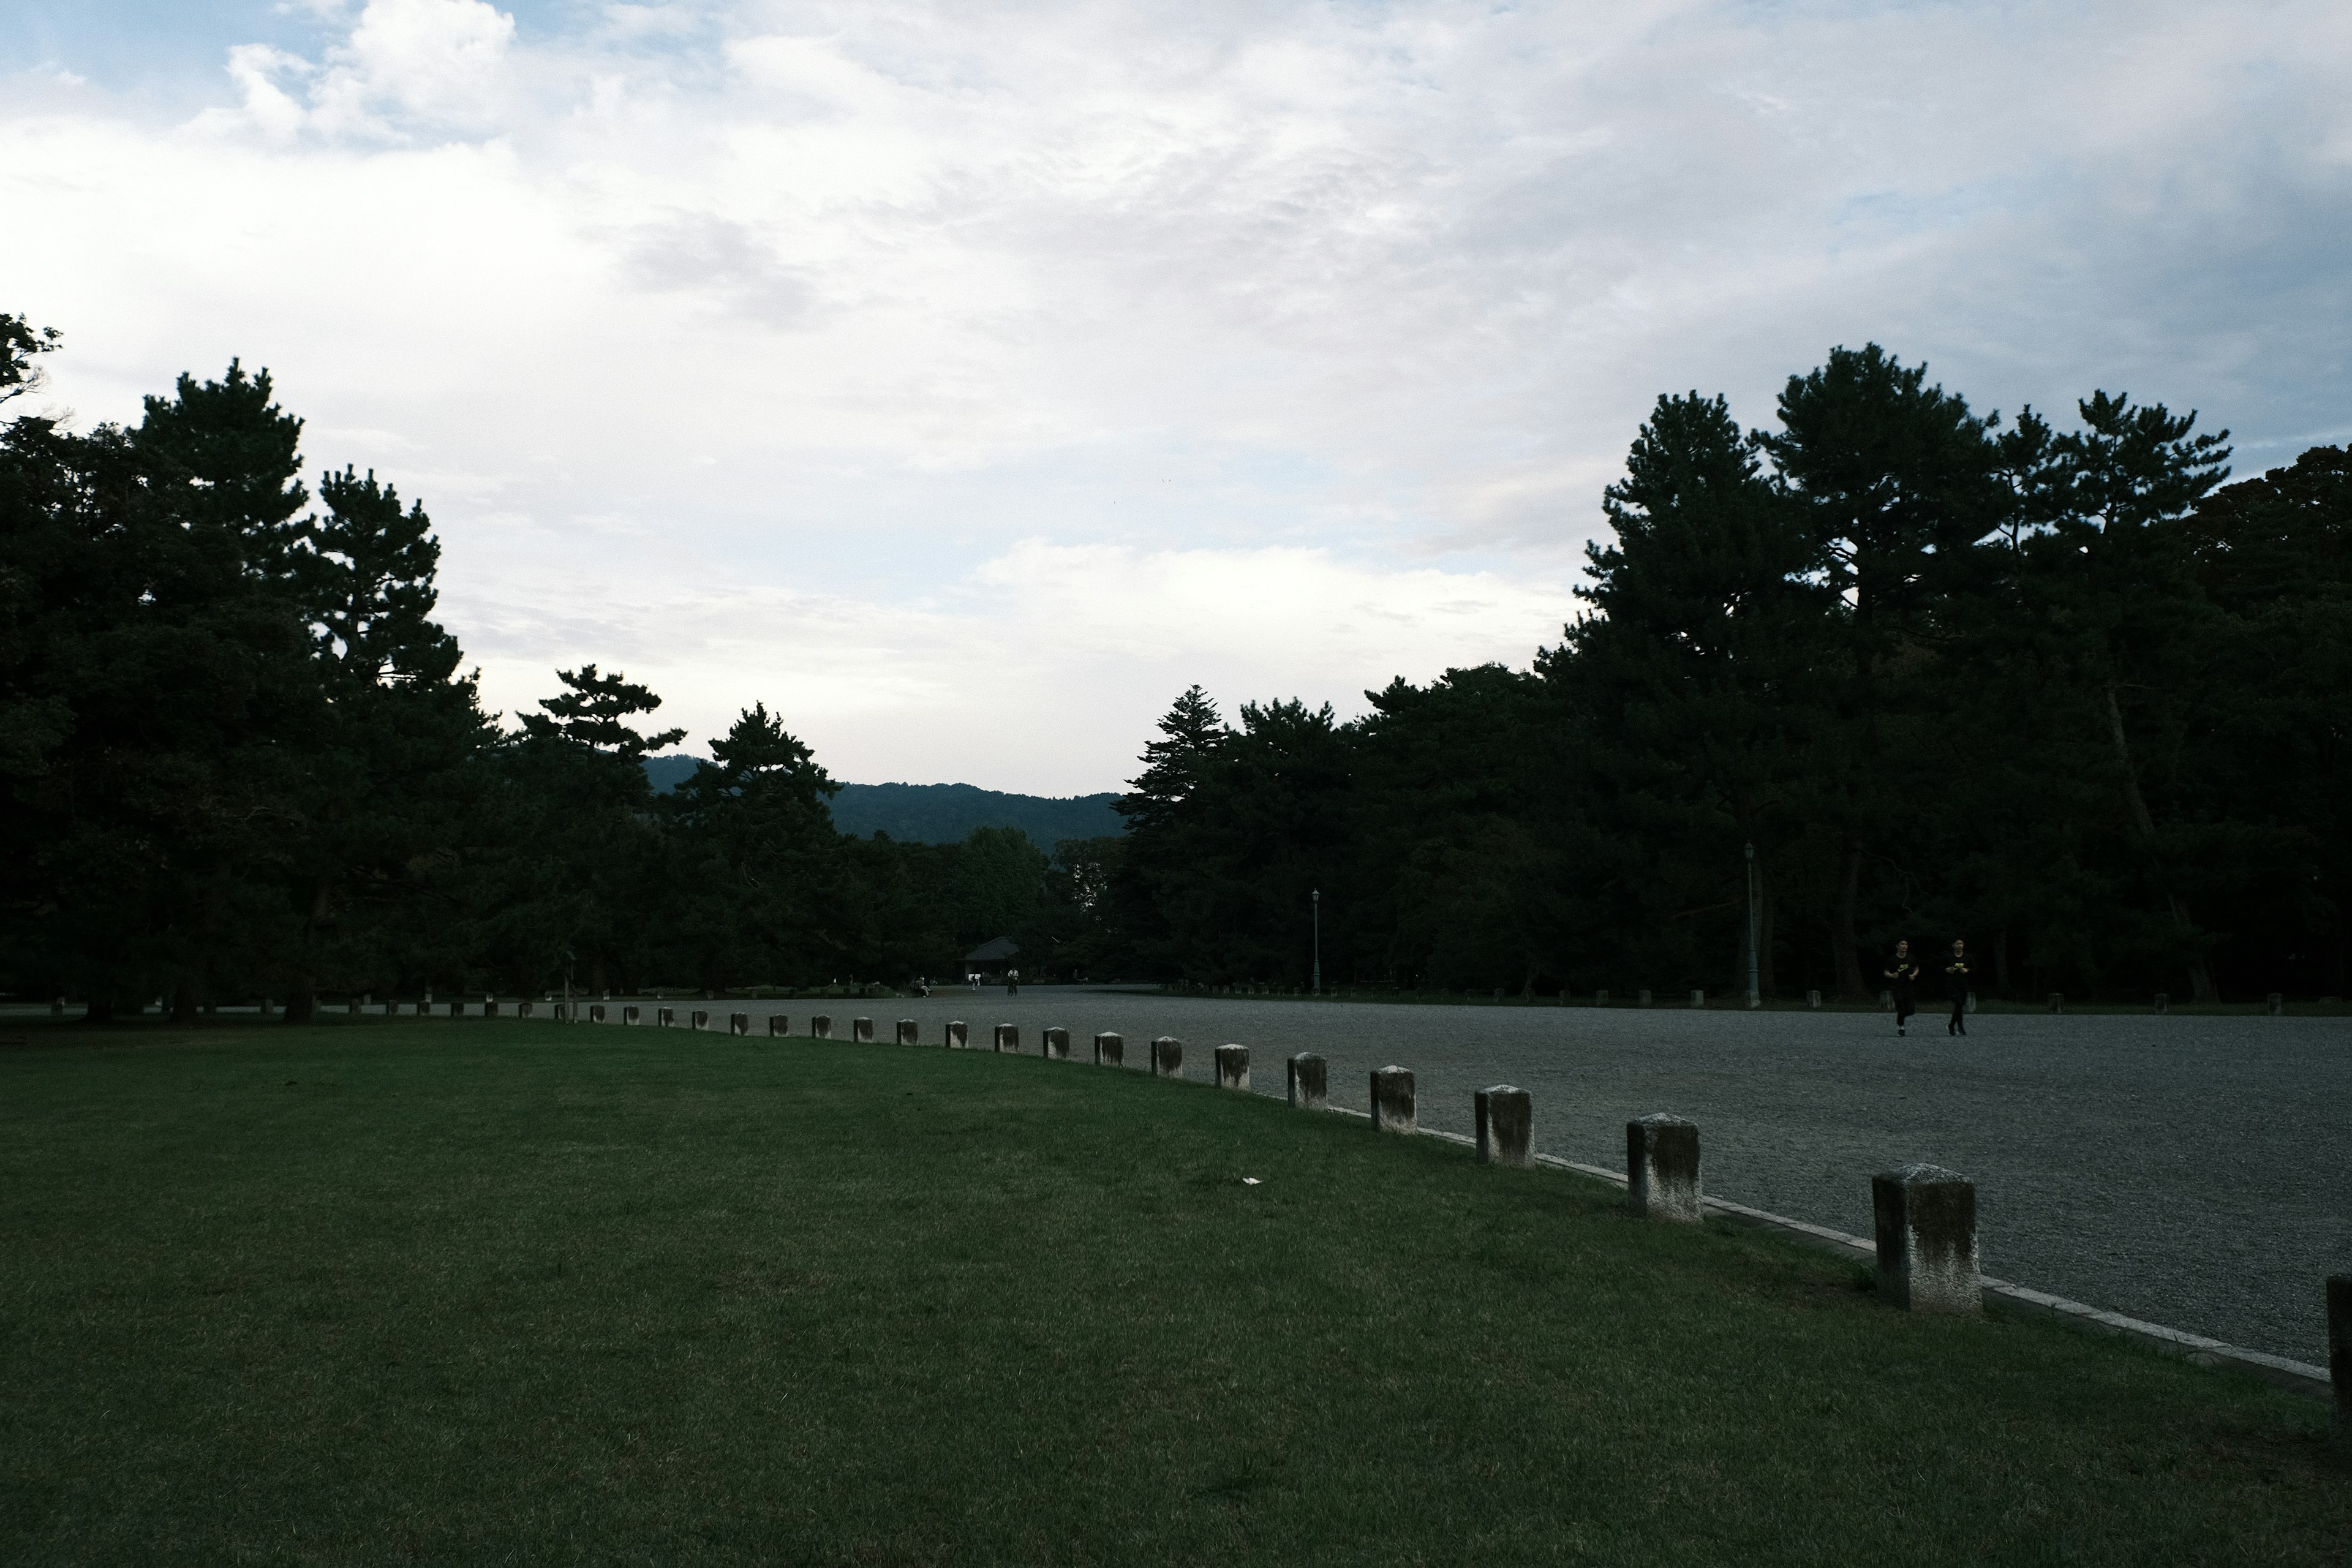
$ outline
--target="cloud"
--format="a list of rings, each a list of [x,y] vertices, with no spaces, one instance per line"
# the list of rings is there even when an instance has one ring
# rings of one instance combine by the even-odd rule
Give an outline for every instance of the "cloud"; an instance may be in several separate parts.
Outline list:
[[[486,694],[505,711],[524,711],[552,689],[551,668],[592,658],[620,667],[666,697],[661,717],[707,738],[756,700],[783,712],[838,775],[863,779],[948,777],[1041,794],[1110,786],[1126,777],[1161,710],[1189,684],[1202,683],[1232,714],[1244,700],[1300,696],[1352,716],[1367,710],[1362,692],[1396,675],[1424,681],[1448,668],[1493,660],[1519,665],[1574,612],[1565,583],[1514,581],[1494,574],[1374,567],[1307,548],[1156,551],[1103,545],[1068,546],[1024,539],[954,580],[918,579],[898,595],[844,595],[772,583],[698,581],[636,584],[625,593],[499,593],[472,574],[445,597],[445,607],[478,629],[468,651],[484,661]]]
[[[213,110],[174,125],[94,89],[28,91],[0,109],[0,201],[39,218],[41,243],[11,252],[16,309],[68,329],[57,392],[92,416],[136,416],[138,395],[239,356],[273,367],[320,464],[374,463],[439,520],[460,636],[518,670],[600,655],[586,628],[675,666],[674,701],[714,712],[775,679],[814,713],[911,691],[980,691],[999,731],[1038,723],[1079,789],[1160,710],[1187,662],[1237,695],[1346,694],[1392,674],[1372,626],[1410,625],[1409,674],[1496,655],[1489,626],[1539,641],[1525,606],[1445,615],[1503,583],[1565,584],[1635,426],[1661,391],[1726,391],[1751,424],[1832,344],[1879,340],[1983,406],[2058,409],[2097,385],[2203,410],[2257,467],[2352,431],[2352,11],[2307,0],[2225,14],[2172,0],[2059,6],[1640,0],[1611,7],[792,4],[576,7],[522,24],[479,0],[379,0],[327,16],[313,41],[225,39]],[[892,678],[867,647],[706,637],[700,610],[753,590],[743,609],[896,627],[911,601],[961,625],[982,588],[1043,619],[1016,637],[892,632],[910,673]],[[1166,616],[1169,654],[1101,653],[1053,629],[1110,603]],[[1293,585],[1320,633],[1293,637],[1279,610],[1220,621],[1269,582]],[[978,777],[974,742],[942,748],[933,775]],[[890,746],[949,733],[908,720]],[[1166,595],[1226,571],[1223,593]]]

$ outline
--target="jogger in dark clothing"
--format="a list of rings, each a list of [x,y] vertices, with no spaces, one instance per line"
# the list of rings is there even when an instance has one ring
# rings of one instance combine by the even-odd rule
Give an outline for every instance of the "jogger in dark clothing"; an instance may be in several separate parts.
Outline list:
[[[1919,966],[1909,955],[1907,940],[1900,940],[1884,972],[1888,980],[1897,1016],[1898,1037],[1905,1034],[1906,1019],[1916,1012],[1916,983],[1920,972]]]
[[[1966,953],[1964,939],[1956,938],[1944,970],[1948,984],[1948,993],[1952,1004],[1952,1011],[1948,1026],[1948,1034],[1966,1036],[1966,1005],[1971,987],[1972,966]]]

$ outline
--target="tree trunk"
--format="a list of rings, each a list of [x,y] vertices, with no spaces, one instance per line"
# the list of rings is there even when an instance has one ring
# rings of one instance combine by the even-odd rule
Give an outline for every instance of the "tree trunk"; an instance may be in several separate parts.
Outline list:
[[[1768,996],[1775,994],[1777,989],[1774,962],[1774,903],[1771,879],[1764,863],[1760,858],[1758,865],[1759,890],[1759,969],[1760,992]]]
[[[2150,812],[2140,791],[2126,743],[2126,732],[2115,686],[2111,684],[2105,689],[2112,738],[2132,816],[2142,840],[2153,848],[2157,836]],[[2204,957],[2192,952],[2187,964],[2193,999],[2200,1003],[2214,1000],[2214,987]],[[2194,926],[2184,900],[2168,886],[2163,890],[2176,931],[2186,943],[2194,941]]]
[[[195,988],[192,977],[184,972],[174,982],[170,1018],[173,1026],[191,1026],[198,1021],[198,1006]]]
[[[1867,1000],[1871,994],[1864,981],[1859,961],[1855,918],[1864,848],[1859,841],[1850,841],[1846,847],[1839,894],[1832,923],[1832,938],[1839,994],[1852,999]]]

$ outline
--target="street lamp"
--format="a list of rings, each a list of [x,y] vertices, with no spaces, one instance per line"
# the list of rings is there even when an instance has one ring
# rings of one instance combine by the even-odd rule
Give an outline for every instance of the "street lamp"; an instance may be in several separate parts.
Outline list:
[[[1760,1007],[1759,968],[1758,887],[1755,851],[1752,841],[1745,845],[1748,923],[1747,929],[1748,969],[1747,1005],[1752,1009]]]
[[[1312,891],[1311,900],[1313,934],[1313,963],[1312,994],[1319,996],[1321,991],[1320,981],[1319,941],[1319,889]]]

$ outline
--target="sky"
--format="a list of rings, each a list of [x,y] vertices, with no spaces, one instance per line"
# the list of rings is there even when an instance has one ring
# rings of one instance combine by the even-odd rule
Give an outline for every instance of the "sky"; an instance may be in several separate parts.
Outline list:
[[[1172,699],[1197,681],[1222,705],[1296,697],[1360,714],[1365,689],[1491,660],[1521,668],[1576,615],[1585,542],[1605,533],[1600,494],[1661,393],[1722,392],[1749,426],[1769,425],[1778,387],[1839,345],[1879,342],[1984,410],[2070,412],[2094,388],[2126,391],[2232,430],[2242,475],[2352,435],[2352,7],[2327,4],[1837,4],[1654,0],[1568,5],[970,4],[416,0],[0,0],[0,307],[66,332],[42,397],[78,426],[131,420],[180,373],[268,367],[312,469],[369,468],[427,507],[444,545],[441,614],[509,717],[556,689],[552,670],[591,661],[652,685],[697,751],[754,700],[780,713],[835,775],[1066,795],[1119,788]]]

